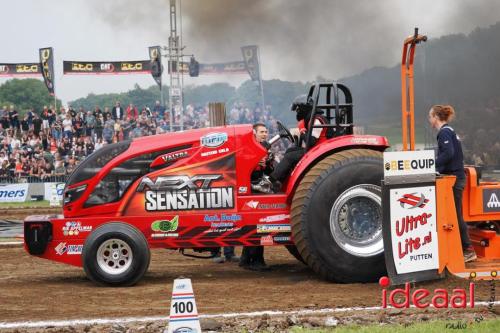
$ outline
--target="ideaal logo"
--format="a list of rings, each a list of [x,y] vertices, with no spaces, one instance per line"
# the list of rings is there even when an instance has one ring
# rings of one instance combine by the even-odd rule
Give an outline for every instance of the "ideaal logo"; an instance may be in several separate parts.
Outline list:
[[[387,309],[388,303],[395,308],[409,308],[411,304],[418,308],[426,308],[432,305],[435,308],[467,308],[467,306],[473,309],[475,305],[474,300],[475,294],[474,296],[475,287],[473,282],[469,283],[469,290],[461,288],[455,288],[450,295],[446,289],[438,288],[432,292],[424,288],[417,289],[413,291],[410,288],[410,283],[405,283],[404,289],[396,288],[388,293],[387,287],[390,285],[390,279],[384,276],[380,278],[379,285],[383,288],[382,293],[382,307]],[[431,296],[430,301],[426,301],[426,299]]]

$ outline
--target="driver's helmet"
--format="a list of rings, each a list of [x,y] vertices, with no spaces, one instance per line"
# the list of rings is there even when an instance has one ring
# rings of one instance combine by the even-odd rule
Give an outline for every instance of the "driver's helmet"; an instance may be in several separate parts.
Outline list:
[[[295,98],[291,105],[291,111],[297,112],[296,113],[296,117],[298,122],[299,121],[304,120],[310,113],[312,109],[312,103],[308,100],[308,96],[305,94],[301,95],[300,95]]]

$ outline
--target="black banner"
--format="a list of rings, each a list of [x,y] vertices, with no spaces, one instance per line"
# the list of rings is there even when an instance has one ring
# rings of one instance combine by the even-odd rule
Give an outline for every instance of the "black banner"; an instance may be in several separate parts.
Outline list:
[[[241,47],[242,52],[245,65],[248,72],[250,76],[253,81],[260,81],[260,69],[258,57],[258,46],[253,45],[251,46],[245,46]]]
[[[215,75],[238,74],[246,74],[247,72],[245,65],[245,62],[241,61],[237,61],[233,62],[222,63],[208,64],[199,64],[199,75]],[[189,62],[180,62],[180,66],[179,71],[182,73],[189,74]],[[169,64],[169,74],[171,71],[171,67]]]
[[[63,68],[64,74],[75,75],[106,75],[129,74],[151,74],[151,64],[150,60],[140,60],[138,61],[125,61],[103,62],[77,61],[63,61]]]
[[[53,47],[43,48],[39,49],[40,66],[41,66],[43,78],[50,94],[50,95],[54,95],[54,88],[55,83],[54,76],[53,53]]]
[[[149,46],[150,66],[150,70],[152,75],[156,82],[159,86],[161,89],[161,84],[162,80],[161,76],[163,70],[161,62],[161,51],[160,46],[151,46],[150,48]]]
[[[24,63],[14,64],[0,63],[0,77],[26,76],[38,76],[42,74],[41,67],[39,63]]]

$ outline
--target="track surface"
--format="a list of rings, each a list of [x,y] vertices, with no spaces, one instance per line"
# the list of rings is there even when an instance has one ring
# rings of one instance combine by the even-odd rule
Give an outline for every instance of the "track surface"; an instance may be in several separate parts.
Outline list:
[[[27,320],[39,320],[141,316],[168,316],[173,279],[183,276],[192,279],[199,313],[205,314],[267,310],[288,310],[310,308],[330,308],[360,306],[381,306],[381,288],[376,284],[333,284],[322,281],[309,269],[297,261],[282,247],[266,248],[266,259],[273,269],[269,272],[260,273],[243,270],[235,263],[214,264],[209,260],[188,258],[170,250],[156,250],[152,252],[152,260],[148,273],[137,286],[129,288],[113,288],[96,286],[86,278],[82,269],[29,256],[22,248],[0,248],[0,321],[9,322]],[[439,281],[421,283],[416,286],[430,289],[445,288],[451,293],[453,288],[468,287],[468,281],[452,278]],[[486,282],[476,282],[476,301],[487,301],[490,297],[490,285]]]

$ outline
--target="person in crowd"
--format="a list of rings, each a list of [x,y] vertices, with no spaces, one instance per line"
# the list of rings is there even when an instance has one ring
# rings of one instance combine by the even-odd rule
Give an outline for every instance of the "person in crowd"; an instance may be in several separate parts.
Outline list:
[[[126,118],[131,119],[131,118],[136,119],[137,119],[138,115],[139,115],[137,107],[132,103],[130,103],[126,110]]]
[[[68,138],[70,141],[73,137],[73,131],[74,131],[73,127],[73,123],[71,115],[72,114],[68,112],[65,117],[65,118],[62,123],[64,132],[63,131],[63,136],[64,138]]]
[[[115,104],[115,105],[112,110],[112,119],[114,120],[118,120],[116,119],[122,120],[124,117],[124,110],[121,106],[121,104],[118,100]]]
[[[461,239],[463,254],[465,262],[475,261],[477,257],[468,234],[468,228],[466,223],[463,219],[462,208],[462,196],[466,181],[464,166],[464,159],[462,147],[460,140],[454,129],[447,124],[455,118],[455,111],[453,107],[449,105],[433,105],[428,114],[428,119],[431,126],[438,130],[437,138],[438,144],[438,148],[436,160],[436,168],[439,173],[453,175],[456,177],[453,189],[454,202],[457,216]]]
[[[92,111],[87,111],[84,122],[85,126],[85,136],[88,137],[93,137],[94,135],[94,130],[96,123],[96,119]]]

